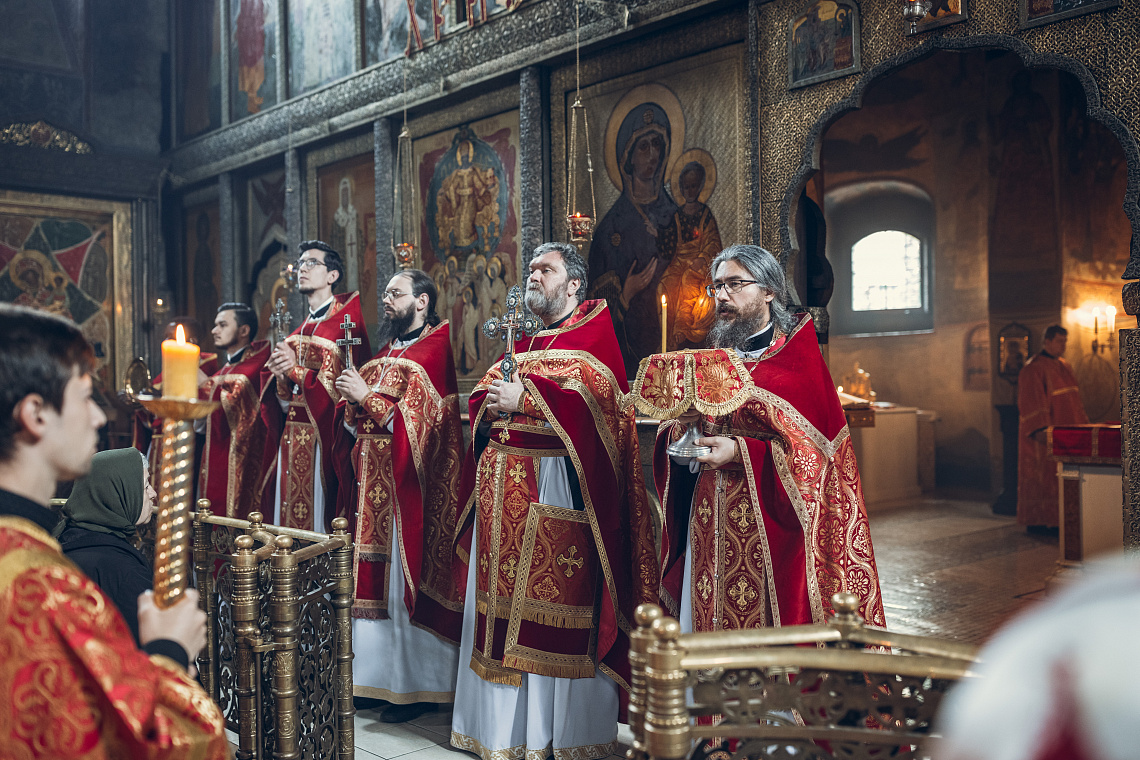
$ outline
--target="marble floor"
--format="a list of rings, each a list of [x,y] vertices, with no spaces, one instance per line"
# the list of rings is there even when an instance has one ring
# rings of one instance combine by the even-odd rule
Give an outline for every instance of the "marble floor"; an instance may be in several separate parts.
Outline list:
[[[1030,536],[1010,518],[993,516],[987,503],[957,500],[925,499],[913,505],[871,514],[871,526],[889,627],[898,631],[941,636],[979,644],[1008,617],[1043,596],[1046,578],[1052,572],[1058,550],[1056,537]],[[355,723],[356,757],[362,760],[457,760],[472,756],[449,747],[451,710],[447,705],[404,724],[386,724],[379,721],[380,708],[360,706]],[[622,725],[618,742],[629,742],[628,728]]]

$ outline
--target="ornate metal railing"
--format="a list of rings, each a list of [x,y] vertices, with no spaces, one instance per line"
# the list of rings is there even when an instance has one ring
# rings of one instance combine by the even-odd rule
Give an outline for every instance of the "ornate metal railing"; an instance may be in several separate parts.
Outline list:
[[[260,513],[250,513],[250,521],[214,516],[203,498],[194,517],[194,558],[196,582],[207,617],[207,645],[197,661],[204,687],[224,710],[228,728],[239,736],[238,760],[283,760],[295,758],[351,760],[354,756],[351,620],[353,547],[344,518],[333,520],[333,535],[264,525]]]
[[[934,736],[933,719],[946,690],[959,680],[971,676],[977,649],[960,643],[866,628],[857,613],[857,598],[850,594],[836,594],[832,601],[837,614],[825,624],[739,631],[681,634],[679,624],[654,605],[641,605],[636,612],[637,627],[631,638],[631,693],[629,719],[634,738],[628,760],[681,760],[685,758],[783,758],[801,760],[923,758]]]

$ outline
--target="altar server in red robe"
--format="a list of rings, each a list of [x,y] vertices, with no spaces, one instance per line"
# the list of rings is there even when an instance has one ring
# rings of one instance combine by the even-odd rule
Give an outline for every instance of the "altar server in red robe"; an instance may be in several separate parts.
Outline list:
[[[454,537],[464,447],[456,378],[448,325],[436,315],[437,290],[431,278],[421,270],[411,269],[392,276],[382,297],[391,339],[360,371],[346,370],[335,383],[344,399],[337,408],[342,430],[353,436],[351,486],[342,485],[340,499],[350,502],[339,511],[355,517],[355,597],[353,606],[354,694],[382,699],[393,703],[380,716],[386,722],[403,722],[418,716],[434,704],[454,701],[464,590],[452,570],[455,564]]]
[[[1025,364],[1018,376],[1019,443],[1017,520],[1019,524],[1032,527],[1041,526],[1055,528],[1059,526],[1060,512],[1056,462],[1048,455],[1047,430],[1050,426],[1088,423],[1088,418],[1081,401],[1077,380],[1069,364],[1062,358],[1067,346],[1067,331],[1058,324],[1045,329],[1042,350]]]
[[[807,314],[795,318],[787,311],[783,268],[769,252],[754,245],[734,245],[717,255],[710,268],[717,315],[708,339],[714,347],[736,349],[758,390],[740,409],[722,417],[703,417],[695,410],[660,426],[654,457],[655,481],[665,500],[667,561],[662,598],[687,632],[823,623],[831,611],[831,595],[842,590],[859,596],[859,612],[871,626],[885,626],[882,599],[857,466],[846,420]],[[697,444],[711,447],[713,452],[692,461],[669,456],[665,449],[699,418],[706,434]]]
[[[267,341],[253,341],[258,329],[258,317],[250,306],[240,303],[225,303],[218,308],[212,333],[215,346],[219,352],[220,368],[202,383],[199,393],[203,399],[220,402],[221,406],[203,421],[204,438],[198,488],[198,497],[209,498],[213,514],[243,519],[252,511],[260,509],[260,476],[266,439],[266,427],[260,413],[261,373],[272,349]]]
[[[343,350],[352,350],[353,365],[360,366],[371,354],[358,292],[334,295],[334,290],[344,275],[340,255],[327,244],[314,240],[301,243],[297,272],[298,291],[308,299],[308,313],[299,328],[274,348],[262,373],[261,413],[268,432],[263,462],[262,491],[263,512],[277,525],[330,533],[337,491],[336,458],[333,453],[336,404],[342,399],[334,384],[345,367]],[[346,340],[343,322],[351,323],[348,339],[358,341],[350,347],[336,342]]]
[[[629,384],[605,300],[579,301],[587,286],[586,264],[574,246],[551,242],[536,248],[527,283],[525,304],[546,327],[532,337],[520,337],[513,346],[519,366],[515,377],[504,380],[497,362],[471,393],[469,409],[475,430],[465,469],[461,529],[473,529],[451,745],[487,757],[545,756],[551,746],[555,756],[590,760],[614,753],[621,688],[628,691],[628,638],[636,605],[656,598],[660,575],[655,550],[659,521],[645,494],[632,407],[621,408]]]
[[[221,711],[185,671],[205,642],[205,615],[197,606],[197,592],[190,588],[182,600],[165,611],[157,609],[149,592],[139,596],[139,649],[114,603],[63,554],[51,534],[60,518],[47,507],[59,480],[76,480],[88,471],[105,417],[91,398],[94,352],[77,327],[68,320],[23,308],[0,304],[0,452],[0,756],[18,758],[77,758],[107,760],[125,758],[220,759],[230,757]]]

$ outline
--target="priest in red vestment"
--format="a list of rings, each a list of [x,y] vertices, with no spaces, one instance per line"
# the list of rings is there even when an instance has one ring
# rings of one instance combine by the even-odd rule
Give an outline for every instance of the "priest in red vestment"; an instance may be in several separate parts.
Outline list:
[[[1061,523],[1056,462],[1048,455],[1047,429],[1057,425],[1086,424],[1088,419],[1081,400],[1077,380],[1069,364],[1062,358],[1067,346],[1067,331],[1059,325],[1052,325],[1045,330],[1042,350],[1025,364],[1018,376],[1019,441],[1017,518],[1019,524],[1033,527],[1040,526],[1055,528]]]
[[[261,414],[267,429],[261,484],[263,511],[277,525],[329,533],[336,506],[338,456],[334,456],[335,410],[341,396],[333,384],[345,367],[344,350],[352,351],[353,365],[360,366],[371,354],[358,292],[334,295],[334,288],[343,276],[341,257],[334,249],[320,241],[303,241],[297,268],[298,291],[308,299],[308,313],[300,327],[274,348],[262,372]],[[351,325],[346,339],[343,323]]]
[[[338,405],[339,431],[356,438],[351,457],[350,486],[342,484],[340,513],[355,517],[355,596],[353,608],[354,694],[382,699],[392,703],[380,716],[384,722],[405,722],[428,710],[431,704],[453,702],[463,607],[462,575],[455,573],[454,535],[464,448],[456,377],[448,325],[436,315],[437,290],[431,278],[421,270],[411,269],[392,276],[382,298],[391,338],[372,360],[358,370],[346,370],[335,383],[344,400]]]
[[[199,394],[206,400],[220,402],[221,406],[201,422],[204,435],[197,496],[210,499],[213,514],[243,519],[251,512],[260,508],[260,476],[267,429],[260,415],[261,373],[271,349],[267,341],[251,341],[257,335],[258,317],[249,305],[238,303],[224,303],[218,308],[212,333],[213,341],[223,362],[220,368],[202,383]]]
[[[221,760],[230,756],[222,712],[185,670],[205,643],[205,613],[198,609],[196,590],[188,589],[186,597],[165,611],[157,609],[149,592],[139,596],[139,649],[115,604],[63,554],[52,534],[60,518],[47,507],[58,481],[77,479],[88,472],[105,416],[91,398],[94,352],[77,327],[69,320],[23,308],[0,304],[0,415],[8,422],[0,428],[0,757],[32,760],[38,758]]]
[[[667,559],[661,597],[686,632],[822,623],[831,612],[831,596],[843,590],[859,596],[859,612],[871,626],[885,626],[882,598],[853,447],[843,411],[808,316],[792,317],[786,307],[784,270],[770,253],[754,245],[734,245],[719,254],[710,266],[718,316],[708,336],[713,347],[736,349],[756,387],[752,398],[732,414],[705,418],[693,410],[660,426],[654,457],[655,483],[665,499]],[[697,442],[713,451],[692,461],[668,455],[666,448],[699,418],[706,434]]]
[[[574,246],[551,242],[536,248],[527,283],[526,304],[546,329],[513,343],[518,372],[504,381],[497,363],[474,388],[469,407],[475,432],[465,468],[460,527],[469,550],[469,568],[451,745],[487,757],[555,754],[585,760],[607,756],[614,751],[621,690],[628,690],[628,637],[636,605],[657,598],[660,574],[656,550],[660,518],[646,499],[632,407],[621,407],[628,386],[622,357],[605,301],[579,301],[587,286],[586,264]]]

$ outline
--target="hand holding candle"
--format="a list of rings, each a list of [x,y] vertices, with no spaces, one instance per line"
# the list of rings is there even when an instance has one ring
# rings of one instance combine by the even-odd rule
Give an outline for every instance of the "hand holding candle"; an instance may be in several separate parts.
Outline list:
[[[180,323],[176,330],[176,339],[162,341],[163,396],[187,399],[196,399],[198,395],[198,379],[200,347],[186,341],[184,328]]]

